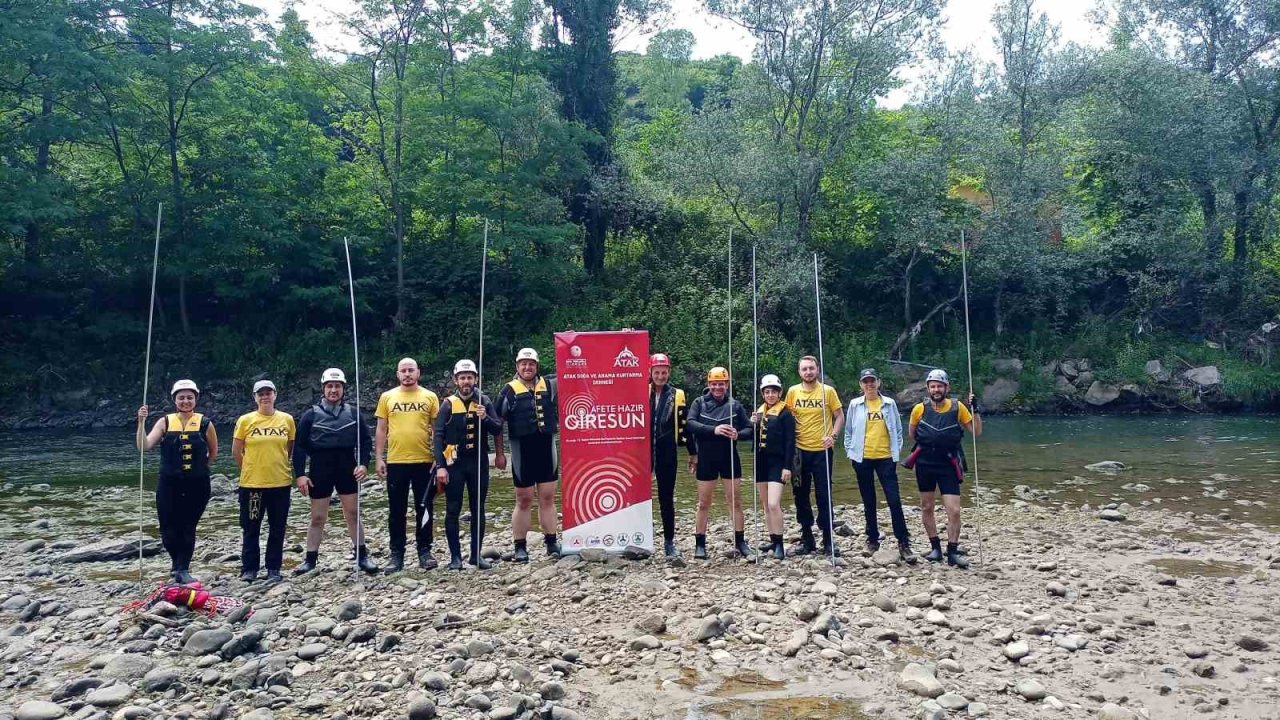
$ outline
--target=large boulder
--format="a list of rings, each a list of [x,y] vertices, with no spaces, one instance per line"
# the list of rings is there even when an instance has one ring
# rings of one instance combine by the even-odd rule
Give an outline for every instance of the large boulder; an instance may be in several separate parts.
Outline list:
[[[139,544],[137,540],[112,540],[85,547],[77,548],[54,558],[54,562],[67,563],[115,561],[136,558],[139,554]],[[141,543],[141,554],[145,557],[155,556],[161,552],[162,548],[159,541],[148,538]]]
[[[1147,377],[1156,382],[1168,382],[1171,377],[1170,373],[1157,358],[1147,362],[1144,367],[1144,373]]]
[[[1059,375],[1055,378],[1054,391],[1056,394],[1070,397],[1078,394],[1078,390],[1067,377]]]
[[[1007,404],[1019,390],[1019,383],[1015,380],[1004,378],[999,378],[984,387],[981,397],[981,402],[986,409],[993,411],[1003,410]]]
[[[1014,358],[999,358],[992,361],[992,368],[997,374],[1008,377],[1016,377],[1020,375],[1023,370],[1023,363],[1020,359]]]
[[[1090,371],[1081,371],[1078,376],[1074,379],[1074,383],[1077,388],[1086,389],[1091,386],[1095,379],[1095,374]]]
[[[1200,387],[1207,387],[1221,384],[1222,380],[1219,369],[1215,366],[1202,366],[1182,372],[1182,377],[1186,380]]]
[[[1058,367],[1060,374],[1070,380],[1074,381],[1081,372],[1076,361],[1072,360],[1061,361]]]
[[[1106,384],[1099,381],[1093,381],[1086,392],[1084,399],[1086,403],[1095,406],[1103,406],[1115,401],[1120,397],[1120,389],[1112,385]]]
[[[926,383],[922,382],[914,382],[906,386],[896,393],[894,398],[899,407],[904,410],[908,410],[925,399],[927,395]]]

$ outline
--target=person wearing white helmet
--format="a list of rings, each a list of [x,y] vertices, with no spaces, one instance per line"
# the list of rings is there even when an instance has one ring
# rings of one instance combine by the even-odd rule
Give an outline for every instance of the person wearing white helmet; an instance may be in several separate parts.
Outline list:
[[[451,558],[448,569],[461,570],[463,566],[459,535],[463,493],[468,495],[471,520],[468,564],[481,570],[490,569],[491,565],[481,554],[486,521],[481,509],[489,487],[489,435],[495,437],[495,462],[501,467],[505,466],[502,444],[502,424],[489,399],[476,388],[478,373],[475,363],[467,358],[456,362],[454,369],[455,393],[445,398],[436,420],[433,437],[434,453],[438,459],[432,497],[443,489],[446,499],[445,532]]]
[[[523,348],[516,355],[516,377],[501,389],[496,405],[497,411],[510,436],[512,473],[516,496],[512,520],[514,548],[513,559],[518,562],[528,562],[527,535],[531,525],[531,510],[536,498],[539,520],[548,557],[558,557],[561,551],[557,541],[558,519],[555,502],[558,465],[555,436],[558,432],[557,387],[555,381],[539,374],[539,355],[533,348]]]
[[[798,370],[802,382],[788,388],[784,401],[796,417],[796,438],[799,474],[792,481],[797,520],[801,527],[801,543],[792,551],[796,554],[811,554],[816,548],[813,527],[815,516],[812,501],[815,497],[818,505],[816,519],[823,536],[823,554],[840,554],[834,546],[830,513],[834,459],[834,438],[840,435],[845,418],[840,398],[835,388],[823,382],[819,375],[818,359],[808,354],[799,359]]]
[[[268,521],[268,534],[264,563],[268,582],[282,581],[283,549],[293,482],[290,460],[296,436],[296,423],[291,415],[275,408],[277,391],[273,382],[265,379],[254,382],[253,391],[257,409],[238,418],[234,431],[232,457],[241,470],[238,494],[242,535],[241,568],[240,580],[254,582],[259,570],[260,552],[259,541],[263,519]]]
[[[649,403],[652,410],[652,417],[650,437],[653,472],[656,479],[664,541],[664,552],[667,557],[679,557],[679,552],[675,543],[676,532],[675,519],[675,496],[679,447],[688,447],[686,440],[687,405],[684,391],[670,384],[671,364],[669,356],[663,353],[656,353],[650,356],[650,382]]]
[[[318,564],[319,550],[329,512],[330,499],[336,488],[352,546],[355,550],[359,567],[366,572],[375,573],[379,569],[369,558],[358,516],[358,495],[372,452],[370,432],[355,402],[344,402],[346,379],[342,369],[330,368],[321,373],[322,400],[302,413],[292,456],[295,481],[298,491],[310,498],[310,523],[308,528],[305,561],[293,570],[297,576],[315,570]],[[310,457],[310,472],[306,466]]]
[[[909,534],[901,502],[896,465],[899,460],[903,441],[903,432],[900,415],[894,399],[880,394],[880,380],[874,368],[861,370],[859,379],[862,395],[851,401],[844,436],[844,447],[854,469],[863,503],[866,534],[867,552],[874,553],[880,549],[880,535],[877,518],[877,498],[875,484],[877,475],[885,496],[900,557],[903,562],[914,564],[917,560],[910,548]]]
[[[783,540],[784,523],[781,502],[784,485],[791,481],[795,450],[795,417],[782,400],[783,386],[777,375],[767,374],[761,380],[760,389],[763,402],[751,416],[756,438],[755,457],[755,485],[765,512],[771,550],[775,559],[781,560],[786,558]]]
[[[189,573],[196,542],[196,529],[210,498],[210,467],[218,453],[218,442],[215,427],[210,419],[194,411],[200,392],[195,382],[188,379],[175,381],[171,390],[171,398],[177,411],[160,417],[153,425],[149,433],[144,435],[144,425],[149,412],[148,405],[142,405],[137,412],[136,446],[142,450],[161,446],[161,463],[156,492],[157,517],[163,546],[171,559],[171,576],[176,583],[185,584],[195,580]]]
[[[420,569],[434,569],[438,564],[432,554],[432,507],[428,500],[432,477],[432,465],[436,459],[432,447],[432,434],[440,403],[437,395],[419,384],[420,370],[414,358],[402,358],[397,367],[398,386],[381,394],[375,413],[377,419],[374,454],[377,475],[387,483],[389,518],[388,522],[390,559],[386,567],[386,573],[403,571],[406,543],[406,516],[410,491],[413,495],[416,519],[415,539]]]
[[[940,562],[944,557],[936,526],[935,511],[936,496],[940,491],[947,518],[948,541],[945,557],[950,566],[967,567],[968,561],[959,549],[961,522],[961,484],[965,471],[962,444],[965,429],[979,436],[982,431],[981,417],[965,405],[948,397],[949,379],[944,370],[934,369],[929,372],[926,379],[927,400],[916,405],[911,412],[908,434],[917,445],[905,464],[914,467],[921,499],[922,521],[932,548],[923,557],[932,562]],[[970,393],[969,404],[974,402]]]

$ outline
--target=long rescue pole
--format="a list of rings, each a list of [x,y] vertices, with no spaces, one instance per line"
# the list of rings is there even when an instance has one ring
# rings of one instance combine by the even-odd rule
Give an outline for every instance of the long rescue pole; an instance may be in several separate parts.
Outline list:
[[[481,533],[485,525],[484,497],[481,493],[481,482],[484,466],[488,461],[487,454],[484,450],[484,422],[477,422],[477,469],[475,481],[475,494],[478,517],[473,517],[472,521],[473,553],[472,557],[478,569],[481,559]],[[479,343],[477,362],[477,382],[475,392],[477,405],[482,403],[483,393],[484,325],[485,290],[487,271],[487,253],[489,229],[489,219],[485,218],[482,246],[482,267],[480,288]]]
[[[967,249],[963,228],[960,232],[963,286],[967,364],[969,392],[973,394],[973,379],[969,308],[969,292],[967,270]],[[976,520],[975,527],[977,535],[978,563],[982,567],[983,557],[983,551],[981,523],[983,498],[980,490],[977,433],[971,433],[973,446],[974,495],[976,511]]]
[[[146,405],[149,380],[150,357],[151,353],[158,264],[158,254],[160,239],[163,203],[158,203],[156,221],[149,309],[148,318],[147,341],[144,368],[144,377],[142,387],[142,405]],[[144,571],[143,560],[145,492],[144,488],[145,454],[146,444],[145,439],[140,445],[138,495],[138,581],[141,589],[144,582]]]
[[[822,400],[821,401],[823,424],[823,438],[827,436],[829,428],[828,424],[830,420],[827,407],[825,377],[824,370],[825,366],[823,348],[818,256],[816,251],[813,256],[815,303],[817,325],[819,362],[818,369],[818,382]],[[831,474],[831,464],[825,456],[822,461],[827,464],[825,474],[828,486],[827,492],[828,498],[828,527],[830,556],[832,567],[836,566],[834,503],[833,501],[834,483]],[[824,448],[824,453],[832,451]]]
[[[353,404],[357,424],[356,441],[356,461],[359,462],[361,455],[361,436],[363,428],[360,406],[360,371],[357,322],[353,275],[348,238],[344,236],[343,240],[348,276],[349,294],[351,309],[351,321],[354,369],[354,394]],[[358,579],[360,568],[360,549],[364,541],[361,510],[361,498],[363,490],[363,479],[357,487],[356,500],[356,535],[353,539],[354,569],[354,574]]]
[[[755,405],[755,393],[759,391],[758,344],[758,291],[756,269],[756,247],[753,242],[751,271],[752,289],[753,372],[752,398]],[[756,541],[761,540],[761,524],[759,508],[759,495],[761,488],[768,492],[768,483],[758,484],[753,476],[751,483],[753,490],[753,514],[755,518],[756,532]],[[758,472],[758,459],[759,433],[763,427],[765,418],[761,416],[754,430],[755,434],[752,440],[752,460],[753,474]],[[761,554],[757,546],[755,560],[758,565],[761,558]]]

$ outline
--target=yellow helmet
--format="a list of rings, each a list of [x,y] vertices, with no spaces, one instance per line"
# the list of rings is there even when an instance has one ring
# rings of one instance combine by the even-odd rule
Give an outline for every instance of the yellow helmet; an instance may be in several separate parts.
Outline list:
[[[717,366],[710,369],[707,375],[707,382],[716,381],[729,381],[729,373],[727,369],[721,366]]]

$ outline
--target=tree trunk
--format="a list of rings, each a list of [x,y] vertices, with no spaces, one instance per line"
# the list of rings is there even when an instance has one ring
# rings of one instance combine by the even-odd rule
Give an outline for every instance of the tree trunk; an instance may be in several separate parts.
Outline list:
[[[1234,193],[1235,213],[1235,224],[1233,234],[1233,263],[1237,266],[1243,266],[1247,260],[1248,250],[1248,240],[1250,229],[1250,216],[1252,212],[1252,198],[1251,187],[1254,180],[1252,171],[1245,179],[1247,185]]]
[[[1221,260],[1225,240],[1224,231],[1219,219],[1215,192],[1212,186],[1207,180],[1197,179],[1193,183],[1202,210],[1204,229],[1205,257],[1214,262]]]
[[[951,306],[961,297],[957,295],[939,303],[933,308],[918,322],[903,329],[888,353],[888,359],[900,359],[902,349],[911,338],[918,334],[922,327],[941,311]]]
[[[36,266],[40,261],[41,230],[37,221],[33,219],[26,223],[24,243],[24,259],[29,266]],[[37,147],[35,169],[38,183],[42,184],[47,180],[49,172],[51,142],[48,137],[48,133],[42,133],[42,137]],[[47,126],[53,113],[53,99],[51,91],[47,90],[42,94],[41,109],[41,119],[42,125]]]

